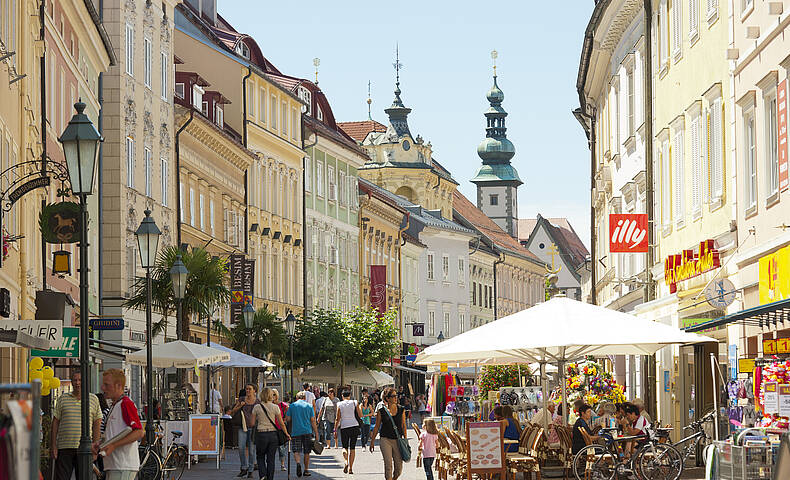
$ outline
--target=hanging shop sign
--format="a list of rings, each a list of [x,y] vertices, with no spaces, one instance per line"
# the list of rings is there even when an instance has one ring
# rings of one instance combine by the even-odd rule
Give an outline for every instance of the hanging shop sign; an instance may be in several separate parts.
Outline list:
[[[786,338],[782,338],[778,339],[767,339],[763,340],[763,355],[790,354],[790,339]]]
[[[779,183],[780,191],[786,190],[790,184],[790,178],[788,170],[788,133],[787,129],[788,119],[787,99],[788,89],[788,80],[786,79],[778,83],[777,90],[777,121],[778,135],[777,139],[778,143]]]
[[[234,254],[230,256],[230,279],[231,301],[231,323],[236,323],[240,318],[244,305],[244,280],[245,258],[243,254]]]
[[[759,303],[762,305],[773,302],[790,298],[790,246],[786,246],[768,255],[763,256],[759,260]]]
[[[37,188],[45,187],[49,186],[51,181],[49,176],[40,176],[42,177],[35,178],[24,183],[14,190],[8,195],[8,201],[12,204],[14,203],[27,193]]]
[[[76,243],[80,241],[81,225],[80,205],[74,202],[60,202],[52,204],[46,205],[39,214],[39,224],[40,230],[44,239],[47,243],[57,244],[66,243]]]
[[[728,279],[717,279],[709,284],[704,291],[705,296],[708,302],[713,308],[720,309],[724,309],[734,302],[736,295],[736,289],[733,283]]]
[[[714,240],[708,239],[699,243],[699,252],[695,254],[693,250],[684,250],[681,254],[668,256],[665,261],[665,283],[670,287],[670,293],[675,293],[677,290],[677,283],[683,281],[693,278],[721,266],[719,250],[714,247]]]
[[[647,214],[609,214],[609,228],[612,233],[610,240],[610,252],[615,253],[646,253],[648,250],[648,218]]]
[[[46,358],[79,358],[79,335],[80,331],[78,327],[62,327],[62,338],[61,342],[57,344],[53,344],[53,347],[47,350],[43,350],[31,349],[30,355]]]
[[[370,303],[372,308],[377,309],[382,316],[387,311],[386,272],[386,265],[370,265]]]
[[[246,303],[253,304],[254,280],[255,260],[250,260],[248,259],[244,261],[243,270],[243,281],[244,301],[245,305]]]
[[[779,412],[779,403],[778,386],[777,382],[766,382],[764,389],[764,410],[766,414],[775,414]]]

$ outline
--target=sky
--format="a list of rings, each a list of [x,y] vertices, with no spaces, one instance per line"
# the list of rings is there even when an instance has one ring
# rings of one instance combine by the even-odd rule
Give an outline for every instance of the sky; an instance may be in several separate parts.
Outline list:
[[[383,111],[393,102],[395,49],[399,46],[402,100],[412,111],[408,119],[411,132],[432,143],[434,158],[452,173],[462,192],[475,203],[475,186],[469,182],[481,164],[475,149],[485,136],[486,93],[492,84],[491,50],[497,50],[498,83],[505,94],[503,106],[507,112],[507,136],[515,144],[516,154],[512,161],[524,183],[519,189],[519,217],[568,217],[579,236],[589,247],[589,151],[583,130],[570,112],[579,104],[575,88],[584,31],[595,3],[591,0],[551,1],[433,1],[363,2],[354,0],[326,1],[305,0],[299,3],[218,0],[218,11],[236,30],[253,36],[266,57],[283,73],[314,80],[313,58],[320,58],[318,84],[327,96],[337,121],[367,120],[368,81],[371,85],[372,118],[386,125],[387,118]]]

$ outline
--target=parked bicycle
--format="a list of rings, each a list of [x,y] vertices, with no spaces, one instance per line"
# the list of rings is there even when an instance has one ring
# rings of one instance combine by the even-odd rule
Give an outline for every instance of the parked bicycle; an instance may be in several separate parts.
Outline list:
[[[152,445],[146,447],[141,453],[141,457],[140,470],[138,471],[137,480],[179,480],[183,474],[188,458],[188,451],[185,445],[178,440],[183,436],[183,432],[174,430],[170,432],[174,437],[174,441],[168,446],[166,453],[162,456],[162,444],[164,437],[163,427],[157,421],[155,424],[155,439]]]
[[[713,418],[714,412],[712,411],[683,428],[686,430],[693,430],[693,433],[672,444],[672,449],[667,449],[662,447],[661,451],[650,449],[641,457],[640,463],[635,466],[638,473],[644,478],[648,479],[653,478],[649,475],[657,469],[664,468],[663,466],[669,463],[678,463],[681,473],[692,453],[696,453],[699,448],[703,448],[710,443],[711,438],[704,429],[704,424]],[[669,431],[666,429],[658,429],[662,431]]]
[[[702,450],[710,443],[712,439],[704,429],[704,424],[709,421],[712,421],[715,412],[712,411],[702,417],[684,428],[684,430],[693,430],[693,433],[672,444],[681,452],[684,464],[688,461],[692,454]]]

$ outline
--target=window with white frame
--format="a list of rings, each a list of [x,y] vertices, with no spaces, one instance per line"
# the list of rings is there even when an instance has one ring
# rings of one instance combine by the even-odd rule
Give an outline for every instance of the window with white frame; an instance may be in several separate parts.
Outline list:
[[[305,157],[304,177],[305,187],[305,191],[310,192],[312,191],[312,157]]]
[[[435,336],[435,312],[433,311],[429,311],[428,314],[428,319],[427,332],[428,336],[432,337]]]
[[[465,259],[459,256],[458,261],[458,283],[463,285],[465,282]]]
[[[724,181],[723,140],[723,133],[722,112],[723,106],[721,96],[719,96],[710,104],[709,119],[709,146],[708,153],[710,194],[711,204],[721,200],[724,193],[723,189]]]
[[[316,162],[316,194],[321,197],[325,196],[324,195],[324,167],[323,163],[319,161],[320,162]]]
[[[200,193],[199,198],[199,227],[201,231],[205,231],[205,198],[203,193]]]
[[[348,191],[348,204],[352,209],[356,209],[358,206],[358,180],[354,173],[349,172],[347,179],[349,184]]]
[[[145,180],[145,195],[151,198],[152,194],[152,153],[149,147],[144,147],[144,158]]]
[[[251,117],[255,118],[256,107],[255,90],[255,84],[252,82],[247,85],[247,100],[248,110],[247,114]]]
[[[214,200],[210,198],[209,203],[209,224],[210,232],[213,236],[215,232],[215,207]]]
[[[466,330],[465,313],[461,312],[460,311],[458,315],[459,321],[459,333],[463,333]]]
[[[152,43],[150,39],[146,38],[144,40],[144,80],[145,86],[151,88],[152,84]]]
[[[195,84],[192,88],[193,92],[192,97],[193,95],[192,102],[193,106],[199,111],[203,111],[203,95],[205,92],[203,88],[199,85]]]
[[[224,129],[224,110],[221,104],[216,103],[214,109],[214,123],[219,127]]]
[[[619,101],[620,97],[619,92],[619,78],[615,77],[615,82],[612,92],[611,100],[612,99],[610,119],[611,123],[611,152],[613,155],[619,153],[620,141],[620,121],[619,117],[620,109]]]
[[[297,138],[297,133],[299,129],[298,122],[299,116],[296,109],[292,109],[291,114],[291,139],[296,142]]]
[[[685,160],[684,127],[682,122],[676,129],[674,135],[671,155],[673,160],[672,177],[674,181],[673,195],[673,218],[676,225],[680,226],[683,224],[685,216]]]
[[[235,52],[244,58],[246,59],[250,59],[250,52],[249,48],[245,43],[241,42],[236,46]]]
[[[445,311],[444,313],[443,311],[443,329],[442,331],[445,337],[449,337],[451,336],[450,331],[450,313]]]
[[[701,125],[698,111],[691,119],[689,128],[691,151],[692,179],[692,203],[691,207],[692,213],[695,217],[701,214],[702,204],[702,185],[704,181],[704,163],[701,151]]]
[[[665,228],[671,224],[671,200],[672,196],[671,181],[671,170],[669,140],[664,140],[661,144],[660,148],[661,168],[662,172],[661,179],[661,200],[662,224]]]
[[[161,181],[161,190],[162,206],[168,207],[168,189],[169,185],[168,180],[168,160],[163,157],[160,162],[161,166],[161,173],[160,177]]]
[[[189,192],[189,205],[190,221],[190,225],[194,227],[196,226],[195,200],[195,195],[194,188],[190,187]]]
[[[328,200],[337,200],[337,190],[335,174],[335,168],[331,165],[327,165],[328,194]]]
[[[744,178],[745,186],[745,206],[748,211],[756,207],[757,201],[757,164],[756,155],[754,109],[750,108],[744,112],[744,154],[745,160],[744,165],[746,170]]]
[[[266,92],[264,88],[260,88],[258,97],[259,99],[259,120],[262,124],[266,124],[266,112],[267,114],[266,105],[266,96],[267,98]]]
[[[126,69],[126,73],[133,77],[134,73],[134,27],[130,24],[126,23],[126,34],[125,38],[126,40],[125,49]]]
[[[681,56],[682,50],[682,0],[672,0],[671,8],[672,24],[672,51],[673,57],[676,61]]]
[[[718,15],[718,0],[707,0],[707,16],[709,23],[713,21]]]
[[[689,32],[688,37],[692,43],[698,36],[699,20],[699,0],[688,0],[689,16]]]
[[[169,101],[168,83],[169,69],[169,56],[166,51],[162,51],[160,57],[160,78],[161,96],[163,100]]]
[[[658,9],[658,15],[657,22],[658,30],[656,33],[656,37],[658,48],[658,52],[659,70],[663,69],[667,64],[669,57],[669,39],[668,16],[668,11],[667,0],[661,0]]]
[[[626,73],[627,99],[627,129],[628,137],[634,136],[635,130],[635,88],[634,69],[632,68],[628,69]]]
[[[281,103],[280,114],[281,112],[281,123],[280,127],[282,135],[287,137],[288,133],[288,108],[287,103],[284,99]]]
[[[312,114],[311,96],[311,92],[306,88],[301,85],[298,89],[298,97],[305,102],[306,112],[307,116]]]
[[[271,95],[270,108],[270,117],[269,115],[270,123],[270,129],[277,129],[277,120],[278,116],[277,107],[278,107],[277,102],[277,98],[275,95]]]
[[[134,188],[135,155],[135,141],[131,137],[127,137],[126,142],[127,152],[127,187]]]
[[[449,256],[445,254],[443,254],[442,259],[442,267],[443,281],[449,281]]]
[[[772,90],[765,98],[764,112],[765,116],[764,126],[765,132],[765,148],[764,148],[766,175],[766,195],[771,200],[779,191],[779,169],[778,146],[777,113],[777,104],[776,91]]]
[[[185,84],[183,83],[176,83],[174,92],[176,96],[182,99],[186,98],[185,97]]]
[[[429,280],[433,280],[435,279],[434,274],[434,256],[432,252],[428,252],[427,255],[427,279]]]
[[[338,200],[340,205],[345,206],[347,202],[347,196],[346,192],[347,188],[346,175],[342,170],[338,170]]]

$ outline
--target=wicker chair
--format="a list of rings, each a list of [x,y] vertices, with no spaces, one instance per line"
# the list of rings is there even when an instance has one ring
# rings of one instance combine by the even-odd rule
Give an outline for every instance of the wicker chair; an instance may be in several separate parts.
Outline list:
[[[464,439],[456,432],[445,428],[445,432],[455,446],[458,450],[458,460],[454,472],[457,480],[461,480],[467,476],[467,446]]]
[[[557,460],[562,463],[564,470],[564,478],[567,479],[571,469],[573,461],[572,448],[572,427],[566,426],[561,426],[557,425],[555,428],[559,437],[560,443],[560,448],[556,450]]]
[[[541,463],[539,459],[540,452],[545,450],[546,439],[543,428],[538,426],[532,426],[524,429],[520,437],[518,453],[514,452],[508,452],[506,456],[507,465],[507,469],[513,480],[515,480],[518,473],[524,473],[525,477],[527,473],[534,474],[534,479],[539,480],[541,479],[540,467]]]

